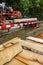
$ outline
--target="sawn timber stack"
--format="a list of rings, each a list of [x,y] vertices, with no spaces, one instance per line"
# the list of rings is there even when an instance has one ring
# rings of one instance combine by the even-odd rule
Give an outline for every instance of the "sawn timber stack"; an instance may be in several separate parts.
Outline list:
[[[38,43],[30,40],[21,40],[21,39],[17,37],[7,42],[2,44],[1,46],[0,44],[0,65],[43,65],[43,44]],[[32,42],[33,42],[33,43],[32,44]]]

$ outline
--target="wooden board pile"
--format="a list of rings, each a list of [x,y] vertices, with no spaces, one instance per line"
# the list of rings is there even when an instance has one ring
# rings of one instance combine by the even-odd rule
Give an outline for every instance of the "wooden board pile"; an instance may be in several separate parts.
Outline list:
[[[38,35],[35,37],[38,38],[43,39],[43,33]]]
[[[33,41],[29,40],[22,40],[19,38],[15,38],[7,42],[2,44],[1,46],[0,44],[0,65],[43,65],[43,44],[37,43]]]

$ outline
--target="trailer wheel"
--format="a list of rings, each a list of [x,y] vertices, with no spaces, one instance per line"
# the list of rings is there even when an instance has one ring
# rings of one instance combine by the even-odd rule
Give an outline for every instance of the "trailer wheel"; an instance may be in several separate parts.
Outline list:
[[[27,29],[28,25],[23,25],[25,30]]]
[[[11,29],[8,29],[8,33],[10,30]]]

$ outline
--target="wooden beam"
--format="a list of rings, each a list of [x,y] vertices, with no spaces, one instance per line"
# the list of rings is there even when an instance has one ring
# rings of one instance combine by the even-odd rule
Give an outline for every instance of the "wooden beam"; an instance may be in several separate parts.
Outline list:
[[[1,52],[4,48],[5,49],[3,45],[0,45],[0,50]]]
[[[25,46],[29,48],[30,48],[43,52],[43,45],[42,44],[38,44],[35,42],[29,40],[27,41],[21,40],[19,43],[23,46]]]
[[[29,36],[30,37],[27,37],[28,40],[32,40],[43,44],[43,39],[41,39]]]
[[[23,62],[28,64],[31,65],[43,65],[43,56],[32,52],[31,51],[23,50],[23,52],[16,56],[16,58]]]
[[[0,52],[0,65],[2,65],[7,62],[8,62],[19,53],[23,50],[22,49],[19,43],[16,44],[4,49],[4,50]]]
[[[14,58],[15,59],[13,59],[8,63],[4,65],[27,65],[18,60]]]
[[[19,56],[16,57],[16,58],[21,61],[27,64],[28,65],[43,65],[35,61],[27,60]]]
[[[8,47],[19,42],[20,38],[16,37],[17,38],[14,38],[7,42],[3,43],[4,48],[5,47]]]

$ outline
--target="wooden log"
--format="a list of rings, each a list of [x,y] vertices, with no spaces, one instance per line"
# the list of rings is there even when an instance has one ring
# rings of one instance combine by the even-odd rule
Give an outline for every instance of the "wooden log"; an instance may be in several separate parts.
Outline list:
[[[4,49],[4,50],[0,52],[0,65],[2,65],[7,62],[8,62],[19,53],[23,50],[22,49],[19,43],[16,44]]]
[[[14,58],[15,59],[13,59],[8,63],[4,65],[27,65],[18,60]]]
[[[40,65],[42,64],[43,65],[43,55],[40,55],[30,51],[24,50],[22,50],[24,51],[17,56],[15,57],[18,59],[22,61],[27,63],[28,64],[29,64],[29,60],[33,61],[37,61],[39,64]],[[24,60],[24,61],[21,59],[22,57]],[[30,65],[31,65],[31,64],[30,63]],[[33,65],[34,65],[34,64],[33,63]],[[37,65],[37,64],[36,63],[36,65]]]

